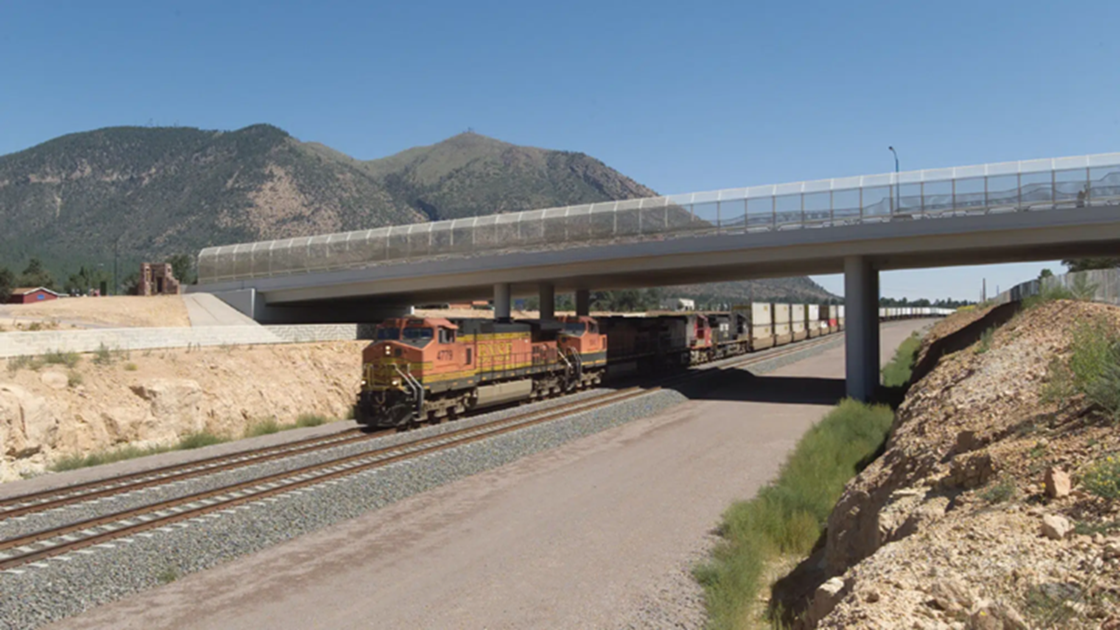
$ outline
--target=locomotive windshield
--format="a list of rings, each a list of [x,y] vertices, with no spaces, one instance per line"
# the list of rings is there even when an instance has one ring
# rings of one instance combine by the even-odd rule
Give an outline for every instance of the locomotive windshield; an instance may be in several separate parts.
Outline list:
[[[397,328],[379,327],[376,332],[376,336],[377,340],[400,340],[400,330]]]
[[[403,332],[404,339],[411,341],[425,341],[433,338],[433,330],[430,328],[422,328],[406,327]]]
[[[570,322],[564,324],[564,333],[575,336],[583,335],[586,329],[584,322]]]

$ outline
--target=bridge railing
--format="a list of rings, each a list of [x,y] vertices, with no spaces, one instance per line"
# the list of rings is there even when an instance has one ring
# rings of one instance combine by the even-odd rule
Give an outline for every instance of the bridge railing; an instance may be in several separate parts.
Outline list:
[[[903,220],[1120,205],[1120,153],[1002,163],[813,181],[589,204],[208,248],[199,253],[199,281],[203,284],[511,251],[564,249],[583,246],[719,234],[746,234]]]

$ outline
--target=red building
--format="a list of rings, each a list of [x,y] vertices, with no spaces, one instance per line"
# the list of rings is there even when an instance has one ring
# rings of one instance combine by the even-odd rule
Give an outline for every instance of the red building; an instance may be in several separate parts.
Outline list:
[[[28,288],[16,288],[12,290],[11,295],[8,302],[14,304],[25,304],[57,299],[60,294],[42,287],[32,287]]]

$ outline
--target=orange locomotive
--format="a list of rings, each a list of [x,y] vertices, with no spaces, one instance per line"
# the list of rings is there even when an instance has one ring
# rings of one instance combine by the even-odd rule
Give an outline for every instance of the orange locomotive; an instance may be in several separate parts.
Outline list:
[[[376,427],[394,427],[453,417],[472,409],[526,399],[536,399],[571,391],[600,383],[607,364],[607,341],[593,318],[570,316],[551,321],[541,320],[506,322],[479,319],[405,318],[388,320],[378,326],[375,341],[363,350],[363,380],[354,416],[360,424]]]

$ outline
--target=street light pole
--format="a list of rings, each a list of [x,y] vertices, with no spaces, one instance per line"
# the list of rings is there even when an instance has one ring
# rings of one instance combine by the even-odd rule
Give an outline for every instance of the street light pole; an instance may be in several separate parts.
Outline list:
[[[900,192],[900,187],[896,178],[895,186],[896,196],[895,212],[899,212],[901,203]],[[899,172],[899,161],[897,153],[893,146],[888,147],[893,154],[895,162],[895,170],[896,176]]]

